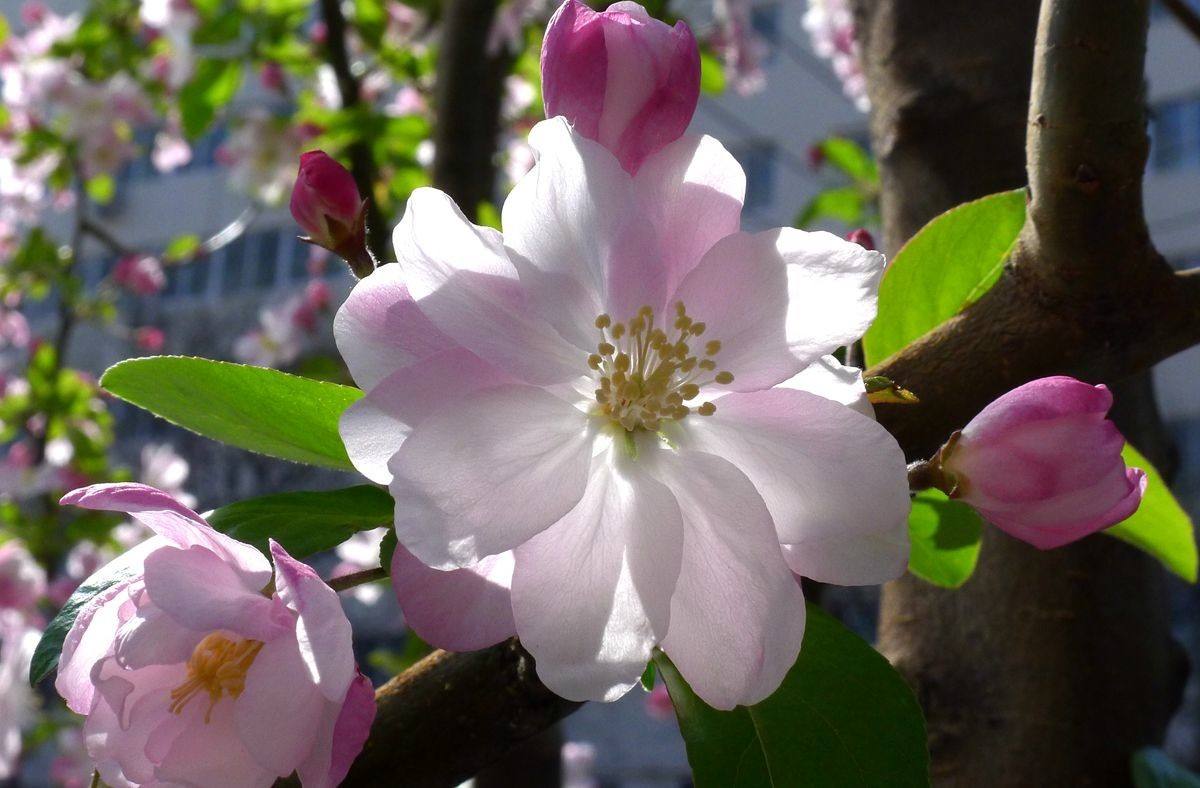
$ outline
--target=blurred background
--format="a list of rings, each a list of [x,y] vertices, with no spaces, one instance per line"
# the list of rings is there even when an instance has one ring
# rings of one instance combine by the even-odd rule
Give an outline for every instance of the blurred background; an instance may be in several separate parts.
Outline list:
[[[194,355],[274,367],[349,383],[332,341],[331,317],[354,281],[343,262],[301,242],[286,206],[300,152],[320,146],[347,163],[366,157],[376,203],[390,228],[413,187],[454,178],[438,171],[437,85],[443,37],[456,22],[438,7],[365,0],[334,6],[341,21],[330,25],[328,7],[284,0],[234,4],[167,0],[24,3],[0,0],[8,32],[0,44],[0,79],[6,106],[0,121],[0,293],[0,541],[20,539],[48,574],[39,616],[47,617],[85,575],[140,536],[110,520],[78,523],[44,506],[53,492],[90,481],[133,477],[189,497],[199,511],[270,492],[346,486],[349,476],[256,456],[208,441],[95,391],[95,377],[122,358],[159,353]],[[742,224],[749,230],[792,225],[836,231],[877,230],[875,171],[868,154],[867,107],[845,4],[818,0],[682,0],[652,11],[689,22],[704,48],[703,94],[691,131],[718,137],[742,164],[749,179]],[[1200,43],[1157,3],[1153,6],[1147,67],[1153,144],[1145,181],[1147,217],[1156,245],[1178,268],[1200,265]],[[588,704],[538,747],[561,752],[564,785],[683,786],[690,781],[683,746],[666,697],[634,690],[617,704]],[[523,136],[542,115],[536,72],[540,33],[554,7],[543,0],[515,0],[487,11],[486,35],[475,35],[493,79],[474,86],[479,104],[497,103],[498,125],[489,145],[477,221],[494,224],[506,190],[533,164]],[[1193,517],[1200,511],[1200,348],[1160,363],[1153,379],[1175,458],[1164,468]],[[4,786],[88,785],[78,732],[52,692],[40,691],[22,733],[23,751]],[[361,662],[379,683],[424,652],[422,644],[405,635],[402,618],[386,584],[345,594]],[[1181,763],[1200,768],[1200,682],[1192,678],[1165,747]],[[872,590],[830,590],[822,601],[863,636],[873,635],[876,600]],[[1173,580],[1174,633],[1194,659],[1200,655],[1200,593]],[[60,110],[51,106],[62,97],[39,83],[56,57],[102,88]],[[327,575],[377,565],[379,534],[367,534],[316,562]],[[75,145],[66,176],[53,139],[37,149],[37,131],[49,130]],[[63,405],[62,370],[78,370],[81,404]],[[57,430],[40,386],[54,388],[58,407],[76,408]],[[70,261],[67,272],[39,270],[39,257]],[[115,39],[123,35],[139,51],[123,52]],[[12,726],[17,712],[0,700]],[[89,226],[78,227],[82,200]],[[485,775],[480,785],[505,782]]]

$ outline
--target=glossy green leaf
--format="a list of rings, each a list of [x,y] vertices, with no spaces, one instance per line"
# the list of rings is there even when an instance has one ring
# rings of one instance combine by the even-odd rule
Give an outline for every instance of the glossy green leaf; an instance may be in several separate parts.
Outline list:
[[[133,578],[140,570],[141,553],[126,552],[106,565],[86,580],[74,591],[65,604],[46,628],[33,654],[30,670],[30,684],[36,686],[56,668],[64,641],[79,613],[92,598],[119,583]]]
[[[293,557],[302,558],[337,546],[358,532],[391,524],[394,513],[393,499],[386,491],[368,484],[338,490],[314,492],[293,492],[270,495],[227,505],[212,512],[207,519],[213,527],[241,541],[254,545],[265,553],[271,538],[281,544]]]
[[[880,286],[878,315],[863,340],[867,366],[875,365],[947,320],[981,297],[998,279],[1024,222],[1025,212],[1024,189],[991,195],[956,207],[934,219],[909,240],[891,262]]]
[[[720,712],[706,705],[692,691],[670,660],[661,654],[655,660],[674,703],[697,788],[753,788],[803,785],[809,788],[859,786],[927,786],[929,765],[924,719],[914,695],[899,674],[873,648],[814,605],[809,605],[807,626],[800,656],[779,689],[769,698],[753,706]]]
[[[1176,763],[1162,750],[1155,748],[1145,748],[1135,753],[1132,759],[1132,775],[1135,788],[1200,788],[1200,777]]]
[[[980,550],[983,523],[978,514],[970,507],[958,501],[951,500],[942,492],[932,489],[921,491],[915,496],[909,518],[909,531],[911,543],[909,571],[927,582],[946,588],[957,588],[967,581],[975,569]]]
[[[353,471],[338,432],[338,421],[343,411],[363,395],[356,389],[287,374],[276,370],[190,357],[160,356],[126,360],[113,366],[102,376],[101,385],[108,391],[175,424],[212,439],[255,452],[297,462]]]
[[[243,63],[239,60],[210,60],[200,61],[191,80],[181,88],[179,95],[180,110],[183,129],[190,138],[196,138],[209,127],[218,111],[231,101],[240,87],[243,73]]]
[[[1171,572],[1191,583],[1197,582],[1198,558],[1193,523],[1188,515],[1175,498],[1165,480],[1149,461],[1127,443],[1122,452],[1126,465],[1143,469],[1147,475],[1147,489],[1138,510],[1130,517],[1104,532],[1133,545],[1155,557]]]

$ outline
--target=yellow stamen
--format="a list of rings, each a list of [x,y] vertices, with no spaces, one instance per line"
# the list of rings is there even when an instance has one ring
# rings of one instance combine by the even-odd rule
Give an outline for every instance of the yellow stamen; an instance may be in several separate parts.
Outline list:
[[[236,699],[244,690],[247,673],[264,644],[260,641],[247,639],[233,640],[220,633],[215,632],[206,636],[195,648],[187,663],[187,679],[170,692],[171,703],[168,708],[171,713],[178,715],[192,698],[205,691],[209,697],[209,706],[205,713],[205,724],[209,723],[214,706],[226,695]]]

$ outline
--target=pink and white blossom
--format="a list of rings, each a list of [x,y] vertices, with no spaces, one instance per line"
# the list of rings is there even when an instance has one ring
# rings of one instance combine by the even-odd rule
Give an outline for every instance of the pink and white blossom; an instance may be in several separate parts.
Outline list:
[[[754,234],[739,231],[746,176],[731,155],[713,138],[684,136],[648,157],[632,176],[608,150],[578,133],[562,117],[539,123],[529,138],[540,158],[502,206],[503,233],[470,224],[447,195],[432,189],[416,190],[394,235],[398,264],[382,267],[358,284],[334,320],[339,349],[366,395],[342,415],[341,432],[353,464],[367,477],[392,489],[399,542],[392,573],[402,607],[442,611],[421,635],[436,645],[475,649],[516,633],[534,656],[540,678],[558,694],[575,699],[615,700],[637,682],[654,647],[665,649],[698,695],[719,709],[756,702],[772,693],[796,659],[804,629],[804,605],[796,574],[835,584],[874,584],[898,576],[906,567],[908,491],[904,458],[894,439],[871,418],[860,375],[826,355],[862,335],[874,316],[884,257],[830,234],[781,229]],[[431,596],[422,569],[447,586]]]
[[[0,544],[0,609],[28,613],[34,610],[36,604],[46,591],[46,576],[45,571],[20,540],[12,539]]]
[[[129,576],[94,598],[81,610],[64,643],[55,686],[74,712],[84,715],[88,750],[103,779],[110,785],[209,785],[266,786],[296,770],[304,786],[336,787],[361,748],[376,710],[371,683],[355,669],[350,630],[336,594],[314,572],[271,541],[273,565],[256,549],[213,530],[199,515],[160,491],[138,484],[101,484],[71,492],[62,503],[98,510],[127,512],[157,535],[118,559]]]
[[[33,653],[41,633],[26,616],[12,610],[0,610],[0,780],[6,780],[15,776],[19,765],[24,731],[35,724],[38,699],[29,684],[29,668]]]
[[[814,51],[820,57],[829,61],[836,75],[842,84],[844,92],[860,112],[868,112],[870,104],[866,89],[866,79],[862,67],[860,47],[857,42],[853,11],[848,0],[808,0],[808,7],[801,22],[810,37]]]
[[[117,284],[138,295],[148,296],[160,293],[166,284],[166,274],[160,261],[152,255],[125,255],[118,261],[113,273],[113,279]]]
[[[643,7],[633,2],[618,2],[599,14],[577,0],[566,0],[550,20],[542,46],[541,63],[543,98],[547,117],[564,116],[582,136],[596,141],[613,152],[627,171],[634,174],[646,158],[678,138],[685,131],[695,111],[699,97],[700,63],[698,46],[690,28],[682,21],[672,27],[650,16]]]
[[[1105,417],[1112,405],[1112,393],[1103,385],[1094,386],[1067,376],[1038,379],[1012,390],[988,405],[938,455],[951,495],[971,505],[996,527],[1043,550],[1058,547],[1125,520],[1138,508],[1147,484],[1145,471],[1126,467],[1121,452],[1125,442],[1116,426]]]

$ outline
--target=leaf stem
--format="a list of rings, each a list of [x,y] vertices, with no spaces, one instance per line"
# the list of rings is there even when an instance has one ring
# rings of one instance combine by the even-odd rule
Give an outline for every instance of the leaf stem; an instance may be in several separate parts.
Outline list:
[[[388,572],[381,567],[375,567],[328,580],[329,587],[338,592],[350,589],[368,583],[388,578]]]

